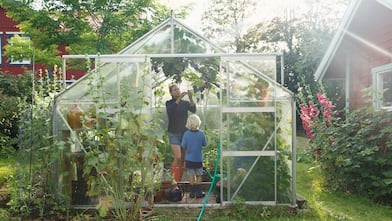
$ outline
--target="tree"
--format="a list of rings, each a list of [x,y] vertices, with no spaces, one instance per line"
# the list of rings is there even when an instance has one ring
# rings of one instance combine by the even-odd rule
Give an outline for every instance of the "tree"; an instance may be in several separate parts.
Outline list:
[[[317,84],[315,84],[313,75],[332,37],[336,27],[342,15],[342,10],[347,1],[336,0],[333,8],[330,3],[322,2],[314,2],[308,3],[309,9],[303,14],[297,17],[292,9],[285,17],[276,17],[269,21],[263,21],[250,28],[244,38],[248,46],[247,51],[264,52],[270,52],[283,51],[285,80],[284,85],[296,94],[301,86],[313,87],[313,91],[318,90]],[[301,81],[303,81],[302,85],[297,84]]]
[[[19,1],[9,0],[0,0],[0,5],[7,9],[8,15],[13,19],[19,22],[19,28],[31,38],[36,56],[36,62],[41,62],[52,66],[60,60],[53,60],[53,55],[59,54],[58,49],[60,45],[67,46],[67,51],[72,54],[108,54],[116,53],[158,24],[164,19],[169,16],[169,12],[166,8],[155,1],[149,0],[110,0],[88,1],[66,0]],[[17,50],[11,50],[12,45],[6,50],[7,55],[18,57],[23,53],[24,55],[30,53]]]
[[[248,28],[244,27],[246,17],[255,5],[255,2],[250,0],[213,0],[210,9],[204,13],[203,26],[203,31],[208,38],[215,39],[219,39],[224,42],[220,45],[225,48],[233,48],[235,52],[278,52],[283,51],[284,59],[285,86],[297,93],[299,78],[303,78],[306,84],[314,82],[313,75],[324,52],[342,15],[343,9],[347,2],[346,0],[335,0],[334,4],[319,1],[307,2],[308,9],[304,14],[296,15],[294,10],[289,10],[285,17],[276,17],[268,21],[262,21]]]
[[[212,40],[218,40],[219,38],[220,43],[219,45],[228,51],[241,52],[245,51],[245,43],[243,38],[244,32],[244,23],[248,15],[250,15],[252,11],[253,6],[255,6],[256,2],[255,0],[212,0],[211,5],[208,10],[204,12],[202,22],[203,26],[202,30],[206,37]]]

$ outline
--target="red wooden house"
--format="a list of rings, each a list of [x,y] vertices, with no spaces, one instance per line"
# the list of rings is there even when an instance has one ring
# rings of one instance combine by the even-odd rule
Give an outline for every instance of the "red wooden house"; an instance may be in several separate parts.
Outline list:
[[[341,95],[341,106],[353,110],[363,106],[371,104],[378,109],[392,109],[392,2],[389,0],[352,0],[349,5],[338,29],[318,68],[315,73],[316,80],[321,81],[326,81],[330,85],[334,85],[335,92],[333,96],[337,96]],[[370,104],[364,97],[365,94],[370,94]],[[363,89],[367,89],[370,93]]]

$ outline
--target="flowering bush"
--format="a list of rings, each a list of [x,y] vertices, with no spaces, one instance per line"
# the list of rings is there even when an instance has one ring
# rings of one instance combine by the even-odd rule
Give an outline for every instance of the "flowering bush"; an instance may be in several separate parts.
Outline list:
[[[317,96],[318,104],[314,104],[311,100],[307,105],[303,104],[300,107],[300,117],[303,123],[303,127],[310,140],[309,143],[315,157],[323,173],[326,187],[331,189],[365,196],[379,202],[392,203],[392,112],[380,110],[375,110],[371,108],[363,108],[352,112],[346,115],[344,121],[337,117],[337,113],[334,109],[334,105],[327,99],[325,95],[318,93]]]
[[[307,107],[304,103],[300,105],[300,117],[302,121],[302,124],[307,136],[309,137],[311,141],[310,143],[312,150],[314,150],[317,155],[320,155],[324,146],[335,145],[336,143],[334,139],[333,132],[329,130],[332,125],[333,111],[334,106],[331,101],[327,100],[327,97],[323,94],[317,92],[317,99],[319,103],[318,105],[313,103],[313,101],[309,101]],[[324,139],[326,135],[329,139]]]

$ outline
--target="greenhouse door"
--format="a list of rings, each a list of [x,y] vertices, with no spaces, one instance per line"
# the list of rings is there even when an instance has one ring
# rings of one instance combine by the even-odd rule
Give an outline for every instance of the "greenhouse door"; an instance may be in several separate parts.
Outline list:
[[[221,174],[221,180],[225,180],[221,186],[221,195],[223,203],[239,200],[256,204],[275,205],[277,201],[277,168],[276,127],[277,123],[276,114],[275,90],[276,62],[276,56],[261,57],[256,55],[252,56],[247,55],[245,56],[236,56],[222,57],[221,64],[221,74],[222,78],[221,89],[222,102],[221,107],[221,158],[220,162]]]

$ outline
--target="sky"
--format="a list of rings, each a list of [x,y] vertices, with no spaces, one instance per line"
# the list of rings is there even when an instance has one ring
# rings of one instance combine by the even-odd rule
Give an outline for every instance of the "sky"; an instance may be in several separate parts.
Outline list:
[[[250,17],[248,21],[248,25],[272,18],[278,16],[283,16],[289,9],[293,9],[297,14],[306,10],[306,6],[305,2],[308,0],[258,0],[256,8],[254,13]],[[194,8],[185,20],[186,24],[196,30],[200,31],[202,14],[209,6],[210,0],[159,0],[166,5],[175,12],[179,7],[192,4]]]

